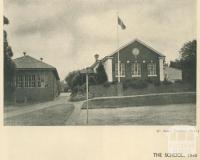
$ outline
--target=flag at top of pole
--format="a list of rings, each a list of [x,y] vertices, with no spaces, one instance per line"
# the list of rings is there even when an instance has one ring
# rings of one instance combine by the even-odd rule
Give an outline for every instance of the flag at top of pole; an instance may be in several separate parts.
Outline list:
[[[122,20],[121,20],[119,16],[118,17],[118,23],[121,27],[122,30],[126,29],[126,27]]]

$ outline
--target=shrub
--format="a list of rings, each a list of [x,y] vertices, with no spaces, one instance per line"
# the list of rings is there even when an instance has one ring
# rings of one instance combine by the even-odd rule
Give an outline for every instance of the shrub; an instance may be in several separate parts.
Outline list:
[[[168,85],[172,84],[172,82],[165,79],[163,82],[164,85]]]
[[[127,89],[127,88],[131,87],[131,80],[126,80],[125,82],[124,80],[122,84],[123,88],[123,89]]]
[[[149,77],[145,80],[149,83],[153,83],[153,79]]]
[[[124,81],[123,84],[123,88],[126,89],[130,87],[136,89],[142,89],[147,87],[148,85],[148,83],[146,81],[142,80],[126,80],[128,81]]]
[[[138,89],[142,89],[147,87],[148,85],[146,81],[142,80],[135,80],[137,81],[133,81],[132,86],[132,88]]]
[[[97,71],[96,77],[98,84],[102,84],[107,81],[107,75],[104,68],[103,64],[100,62],[98,67],[96,71]]]
[[[106,82],[102,85],[106,88],[110,87],[111,83],[110,82]]]
[[[160,86],[161,82],[160,84],[160,80],[154,80],[153,82],[154,86]]]
[[[175,83],[181,83],[182,85],[183,81],[181,80],[175,80]]]

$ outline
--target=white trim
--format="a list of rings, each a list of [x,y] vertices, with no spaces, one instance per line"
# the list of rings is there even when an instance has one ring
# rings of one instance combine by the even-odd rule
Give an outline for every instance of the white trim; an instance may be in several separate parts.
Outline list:
[[[125,75],[119,75],[121,76],[115,75],[115,77],[125,77]]]
[[[164,59],[165,58],[161,57],[159,59],[159,65],[160,77],[160,81],[164,81]]]
[[[107,75],[108,82],[112,82],[113,81],[112,68],[112,59],[108,59],[103,63],[105,70],[105,71]]]
[[[132,77],[141,77],[141,71],[143,70],[141,69],[141,63],[135,62],[131,64],[131,73],[132,73]],[[137,74],[134,74],[134,72]],[[134,70],[137,69],[137,70]],[[135,71],[136,71],[136,72]]]
[[[117,66],[117,71],[119,71],[117,74],[115,74],[115,77],[119,78],[120,77],[125,77],[126,75],[126,64],[124,63],[121,63],[121,61],[119,61],[119,64],[121,64],[118,66],[118,63],[115,63],[115,70],[116,68],[116,64]],[[123,64],[124,64],[124,73],[122,76],[122,69],[121,65]],[[120,70],[118,70],[118,67],[120,66],[120,68],[119,68]],[[117,75],[121,74],[120,75],[120,76]],[[116,73],[116,70],[115,71]]]
[[[132,75],[132,77],[141,77],[141,75]]]
[[[148,77],[156,77],[157,75],[158,74],[154,75],[148,75]]]
[[[135,42],[136,41],[145,46],[149,49],[153,51],[159,55],[160,57],[164,57],[166,56],[162,54],[156,50],[149,46],[143,42],[137,39],[135,39],[130,42],[122,46],[118,49],[113,52],[113,53],[108,56],[105,57],[111,57],[112,56],[122,49]]]

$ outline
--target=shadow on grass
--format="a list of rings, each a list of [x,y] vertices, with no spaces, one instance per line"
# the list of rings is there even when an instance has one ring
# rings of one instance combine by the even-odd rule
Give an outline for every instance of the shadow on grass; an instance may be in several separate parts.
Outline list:
[[[4,125],[9,126],[59,126],[64,125],[65,122],[69,117],[73,111],[74,110],[74,106],[71,104],[65,104],[61,105],[58,105],[43,109],[31,112],[16,116],[4,119]]]

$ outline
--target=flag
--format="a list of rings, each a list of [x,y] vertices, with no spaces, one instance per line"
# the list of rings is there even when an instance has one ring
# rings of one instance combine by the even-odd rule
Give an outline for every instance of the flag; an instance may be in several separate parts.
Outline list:
[[[121,21],[120,17],[118,17],[118,23],[121,27],[122,30],[126,29],[126,27],[122,20]]]

